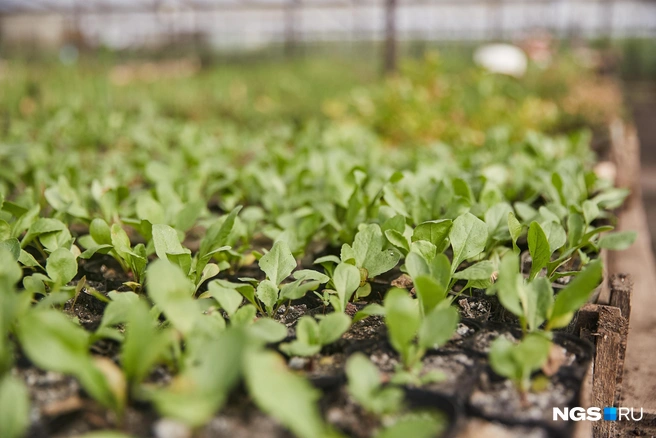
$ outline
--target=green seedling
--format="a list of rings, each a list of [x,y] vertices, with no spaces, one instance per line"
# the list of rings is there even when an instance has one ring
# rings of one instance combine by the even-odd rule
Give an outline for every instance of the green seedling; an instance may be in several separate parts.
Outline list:
[[[438,435],[444,427],[444,420],[441,413],[425,411],[408,413],[404,411],[404,393],[402,389],[394,386],[383,386],[380,373],[374,364],[361,353],[356,353],[349,357],[346,366],[346,372],[348,380],[348,390],[351,397],[369,413],[382,418],[385,425],[375,436],[388,438],[409,436],[429,438]]]
[[[321,393],[306,380],[288,370],[284,360],[278,354],[268,351],[252,350],[247,353],[243,362],[246,386],[254,402],[261,410],[274,418],[297,436],[311,438],[320,438],[337,436],[323,422],[317,406]]]
[[[16,327],[16,332],[22,348],[28,358],[40,368],[72,375],[77,378],[82,386],[90,395],[104,406],[113,410],[119,414],[123,411],[126,401],[126,393],[125,378],[119,368],[112,362],[105,358],[94,358],[89,352],[90,342],[90,335],[83,329],[74,323],[61,313],[54,310],[34,309],[22,315]]]
[[[325,278],[314,280],[309,276],[303,273],[294,281],[283,285],[282,282],[290,276],[297,264],[295,259],[286,243],[282,241],[276,241],[269,252],[259,260],[260,269],[266,273],[266,279],[258,283],[255,293],[255,297],[251,297],[249,292],[245,297],[255,305],[263,313],[273,316],[284,302],[302,298],[309,290],[316,290]]]
[[[421,371],[421,361],[427,349],[436,348],[445,343],[451,338],[457,327],[459,316],[457,310],[446,301],[439,305],[423,316],[419,307],[419,301],[411,298],[404,289],[393,288],[388,292],[384,302],[385,316],[391,345],[400,355],[403,366],[402,372],[397,376],[401,379],[409,379],[415,381],[419,378]],[[436,376],[423,376],[425,381]]]
[[[157,410],[161,415],[178,420],[192,427],[198,427],[209,421],[226,401],[230,391],[238,382],[244,365],[244,351],[246,344],[246,334],[240,329],[229,329],[224,332],[210,332],[196,337],[194,342],[185,350],[182,360],[185,365],[182,372],[175,377],[173,382],[167,387],[162,389],[148,390],[145,395],[153,402]]]
[[[371,287],[369,280],[394,268],[397,264],[401,255],[397,249],[393,248],[383,249],[387,242],[379,225],[375,224],[362,225],[355,237],[353,245],[344,244],[341,249],[341,258],[334,256],[325,256],[315,260],[315,264],[321,264],[332,280],[327,285],[333,287],[328,292],[337,296],[324,295],[337,311],[343,311],[352,297],[359,298],[368,296],[371,292]]]
[[[130,240],[127,234],[120,225],[115,223],[111,227],[102,219],[96,218],[91,223],[89,230],[90,234],[81,238],[80,243],[87,249],[79,256],[84,259],[90,259],[95,253],[105,254],[109,254],[117,260],[125,272],[131,272],[136,283],[143,284],[147,262],[147,254],[146,247],[141,243],[132,247]]]
[[[533,333],[525,336],[523,340],[516,344],[509,340],[503,337],[498,338],[492,343],[489,355],[490,364],[493,370],[498,374],[509,379],[515,383],[520,392],[524,393],[529,390],[531,381],[531,374],[535,371],[539,370],[547,360],[551,343],[543,334]]]
[[[289,343],[283,343],[280,347],[281,351],[290,356],[311,356],[320,352],[321,348],[338,340],[348,329],[351,323],[351,319],[343,313],[334,312],[323,317],[317,323],[313,317],[307,316],[300,318],[296,326],[296,339]]]
[[[403,404],[404,395],[402,389],[393,386],[383,387],[380,373],[377,367],[362,353],[355,353],[349,357],[345,368],[348,381],[348,390],[350,395],[366,410],[370,413],[379,416],[394,414],[399,412]]]

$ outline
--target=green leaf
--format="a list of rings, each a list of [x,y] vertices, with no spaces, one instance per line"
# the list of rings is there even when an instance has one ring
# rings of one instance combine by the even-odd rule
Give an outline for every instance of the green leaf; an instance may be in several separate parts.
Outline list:
[[[542,323],[548,318],[549,312],[553,306],[554,296],[553,290],[549,279],[545,277],[539,277],[529,284],[528,294],[528,315],[527,322],[530,330],[537,330]]]
[[[386,203],[397,213],[403,216],[408,217],[409,215],[406,209],[406,205],[402,198],[395,192],[391,186],[387,185],[383,188],[383,198]]]
[[[256,293],[257,298],[266,306],[267,312],[271,315],[275,306],[278,301],[278,288],[272,281],[268,280],[264,280],[260,282],[257,288]]]
[[[338,340],[349,328],[351,324],[351,318],[343,313],[332,312],[321,319],[319,323],[319,342],[323,345],[328,345]]]
[[[455,195],[461,197],[467,201],[471,206],[475,201],[474,196],[471,188],[468,182],[461,178],[454,178],[452,182]]]
[[[281,287],[280,292],[280,296],[279,301],[284,299],[291,300],[296,300],[302,298],[308,291],[315,290],[322,284],[318,281],[306,281],[301,279],[293,282],[285,284]]]
[[[356,266],[365,268],[368,273],[368,278],[373,278],[394,268],[400,259],[400,254],[395,248],[383,249],[385,242],[385,238],[382,233],[380,226],[376,224],[361,225],[360,231],[356,234],[352,248],[355,256]]]
[[[111,228],[111,241],[115,251],[116,251],[123,260],[129,260],[131,251],[131,246],[129,238],[127,234],[119,224],[113,224]]]
[[[222,221],[218,220],[211,225],[208,229],[205,238],[202,240],[198,255],[200,259],[206,258],[208,254],[221,247],[228,245],[228,240],[233,230],[236,218],[242,207],[237,205]]]
[[[497,281],[494,288],[497,292],[499,300],[505,309],[519,317],[523,317],[524,314],[522,302],[524,281],[519,271],[519,256],[513,253],[507,253],[501,260],[498,277]]]
[[[244,364],[244,352],[246,340],[243,331],[233,328],[222,333],[217,337],[197,337],[197,342],[191,344],[186,351],[188,365],[181,374],[175,377],[174,383],[167,388],[151,392],[151,397],[157,408],[158,413],[163,416],[173,418],[185,423],[192,427],[198,427],[208,422],[216,413],[225,401],[232,388],[238,383]]]
[[[420,276],[413,280],[416,292],[423,314],[428,314],[441,302],[446,298],[447,291],[438,281],[431,277],[425,276]]]
[[[357,267],[347,263],[340,263],[335,269],[333,277],[333,282],[341,307],[340,309],[334,309],[338,312],[343,312],[356,289],[358,289],[361,280],[360,271]]]
[[[194,286],[185,274],[178,266],[163,260],[156,260],[147,267],[147,291],[150,298],[163,312],[168,320],[186,337],[191,331],[201,312],[197,301],[193,299]]]
[[[294,268],[298,265],[287,244],[282,241],[276,241],[273,246],[272,249],[259,260],[259,265],[261,270],[266,273],[267,277],[274,285],[278,285],[291,274]]]
[[[508,215],[512,213],[512,207],[507,202],[502,202],[494,205],[485,212],[485,222],[488,228],[488,236],[494,239],[507,238],[506,230],[504,226],[507,222]]]
[[[357,352],[350,356],[346,364],[345,369],[348,380],[348,390],[350,395],[362,406],[369,412],[378,415],[391,414],[397,412],[401,408],[404,396],[403,391],[399,388],[393,387],[381,388],[381,377],[378,369],[364,354]]]
[[[532,264],[529,279],[533,279],[547,264],[550,260],[551,254],[549,243],[547,238],[541,226],[535,220],[529,225],[528,236],[528,241],[529,251],[532,258]]]
[[[458,279],[473,281],[480,280],[489,280],[494,271],[494,266],[492,262],[488,260],[485,260],[474,264],[461,271],[459,271],[453,274],[453,278]]]
[[[373,303],[368,305],[361,310],[357,312],[353,318],[352,323],[353,325],[357,322],[370,316],[378,315],[381,316],[385,314],[384,307],[377,303]]]
[[[268,343],[273,343],[281,341],[287,337],[288,331],[286,326],[270,318],[259,318],[248,327],[249,333],[256,338]]]
[[[151,316],[149,307],[142,299],[131,300],[126,317],[127,321],[124,341],[121,348],[121,364],[128,380],[133,384],[141,383],[153,367],[164,355],[173,338],[168,333],[157,328],[157,321]]]
[[[543,225],[543,230],[547,238],[549,244],[550,252],[551,253],[563,247],[567,241],[566,233],[564,229],[560,223],[553,222],[549,222]]]
[[[290,343],[285,343],[280,346],[280,349],[287,354],[291,356],[310,356],[316,354],[321,350],[322,344],[320,338],[320,332],[319,325],[312,316],[307,316],[307,315],[300,318],[296,326],[296,339]]]
[[[433,259],[430,265],[430,271],[431,275],[438,283],[442,285],[444,289],[448,291],[449,285],[451,281],[451,277],[450,264],[448,258],[445,254],[437,254]]]
[[[514,251],[519,253],[519,249],[517,245],[517,240],[521,235],[523,228],[520,222],[518,221],[513,212],[509,212],[507,221],[508,223],[508,228],[510,233]]]
[[[619,251],[628,249],[635,241],[637,237],[637,233],[634,231],[625,231],[621,232],[608,233],[604,235],[599,239],[598,246],[602,248]]]
[[[89,334],[82,328],[76,325],[60,312],[52,310],[43,310],[39,309],[28,312],[21,316],[20,323],[17,328],[17,332],[22,349],[33,363],[42,369],[74,375],[88,392],[97,400],[106,406],[116,408],[116,402],[107,381],[102,373],[95,366],[88,352],[89,340]]]
[[[249,304],[239,308],[235,313],[230,319],[231,325],[234,326],[243,327],[251,325],[254,323],[257,313],[257,309],[253,304]]]
[[[15,238],[11,238],[0,242],[0,250],[4,249],[8,251],[13,257],[14,261],[18,261],[20,257],[21,253],[21,249],[19,241]]]
[[[304,269],[302,270],[298,270],[293,273],[293,277],[298,280],[308,280],[317,281],[322,284],[326,283],[330,281],[330,277],[318,271],[310,269]]]
[[[497,374],[510,379],[519,385],[520,391],[524,392],[528,389],[531,373],[539,369],[546,361],[548,357],[551,344],[549,340],[545,338],[543,334],[539,334],[529,333],[519,344],[515,344],[503,337],[499,337],[492,343],[489,355],[490,364],[492,368]]]
[[[453,223],[449,236],[453,250],[453,259],[451,267],[451,273],[455,272],[458,266],[465,260],[480,254],[485,248],[488,236],[488,231],[485,223],[470,213],[466,213],[457,218]]]
[[[439,307],[426,314],[425,318],[422,323],[419,332],[418,338],[420,347],[425,349],[430,348],[436,348],[444,344],[451,339],[457,328],[459,320],[459,313],[455,307],[450,306],[448,307]]]
[[[280,350],[289,356],[297,356],[306,357],[315,355],[321,351],[321,344],[309,344],[298,341],[294,341],[290,343],[284,343],[280,345]]]
[[[520,365],[515,362],[513,352],[514,343],[504,337],[498,337],[491,345],[489,355],[490,367],[499,375],[515,381],[521,378],[521,370]]]
[[[219,286],[234,289],[244,296],[251,304],[255,304],[255,290],[253,286],[249,284],[239,283],[233,283],[229,281],[221,279],[217,279],[212,282],[216,282]],[[257,280],[254,281],[257,283]]]
[[[573,248],[578,245],[582,238],[585,226],[584,219],[580,214],[576,213],[572,213],[568,218],[567,226],[568,230],[568,247]]]
[[[330,263],[339,264],[341,261],[339,257],[332,255],[328,255],[316,259],[313,264],[317,264]]]
[[[583,214],[586,224],[588,225],[600,215],[600,211],[598,205],[594,201],[587,200],[582,203]]]
[[[103,328],[114,326],[127,322],[130,310],[134,306],[139,302],[139,296],[132,292],[121,292],[113,291],[108,294],[111,300],[105,309],[103,313],[99,330]]]
[[[25,436],[30,422],[30,417],[29,413],[30,407],[29,393],[24,383],[20,380],[8,374],[0,380],[0,435],[4,438],[20,438]]]
[[[388,292],[384,300],[385,318],[387,324],[390,341],[393,347],[402,357],[404,364],[409,365],[411,360],[411,345],[419,329],[421,321],[417,302],[411,298],[406,290],[396,288],[392,288]]]
[[[46,271],[49,277],[58,285],[65,285],[73,279],[77,273],[78,266],[75,256],[68,250],[64,248],[59,248],[50,255],[47,260]]]
[[[200,288],[203,283],[211,278],[216,277],[221,271],[218,265],[213,263],[208,263],[203,269],[200,278],[196,284],[196,292]]]
[[[560,292],[556,296],[551,314],[548,323],[548,328],[553,329],[567,326],[571,320],[575,311],[577,310],[587,302],[591,294],[597,287],[600,283],[602,276],[602,264],[601,260],[594,260],[584,269]]]
[[[52,234],[65,231],[68,232],[66,225],[62,222],[56,219],[48,218],[39,218],[29,227],[28,231],[22,240],[21,245],[23,248],[35,238],[42,235]]]
[[[103,254],[107,254],[113,249],[113,245],[98,245],[89,248],[85,251],[79,256],[81,259],[89,259],[94,255],[97,253]]]
[[[405,260],[405,266],[407,271],[411,278],[415,279],[420,276],[426,276],[430,275],[430,268],[428,263],[424,257],[420,254],[413,251],[408,253],[408,254]]]
[[[403,253],[406,254],[410,251],[410,246],[406,237],[400,232],[396,230],[390,229],[385,231],[385,235],[389,242],[396,246],[398,248],[402,249]]]
[[[445,246],[447,238],[453,224],[453,221],[449,219],[443,219],[441,220],[436,220],[424,222],[418,225],[414,230],[412,237],[413,242],[420,240],[428,241],[435,245],[439,252],[441,252]]]
[[[315,388],[305,379],[290,372],[282,358],[273,352],[252,350],[244,364],[246,383],[249,393],[256,404],[262,411],[274,418],[290,430],[297,436],[307,438],[324,438],[327,434],[327,430],[322,421],[317,405],[320,395],[319,390]]]
[[[416,438],[432,438],[437,436],[441,436],[441,432],[445,427],[445,421],[442,416],[434,413],[421,412],[406,414],[400,418],[392,425],[387,427],[375,436],[375,438],[405,438],[409,437]]]
[[[243,295],[233,288],[225,287],[215,281],[213,281],[208,284],[208,290],[211,295],[227,313],[230,317],[234,314],[243,302]]]
[[[178,238],[178,234],[174,228],[164,224],[152,224],[152,236],[156,254],[161,260],[167,260],[167,254],[171,254],[175,255],[182,254],[190,254],[189,250],[182,247]]]
[[[89,232],[94,241],[99,245],[111,245],[112,243],[111,230],[107,223],[102,219],[96,218],[92,220],[89,228]]]
[[[539,214],[534,208],[527,204],[522,202],[515,202],[513,206],[518,215],[524,223],[531,221]]]
[[[14,259],[14,255],[6,248],[0,248],[0,293],[3,293],[2,286],[9,288],[14,286],[23,276],[23,271]]]

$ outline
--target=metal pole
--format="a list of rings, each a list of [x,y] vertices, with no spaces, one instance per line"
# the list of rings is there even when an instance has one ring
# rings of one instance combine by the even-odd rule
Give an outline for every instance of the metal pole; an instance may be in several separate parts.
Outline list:
[[[396,14],[397,0],[385,0],[385,39],[384,62],[384,70],[386,74],[390,74],[396,72],[397,68],[397,39]]]
[[[296,8],[298,4],[298,0],[289,0],[285,6],[284,13],[284,49],[287,56],[293,55],[296,50],[297,43],[296,20]]]

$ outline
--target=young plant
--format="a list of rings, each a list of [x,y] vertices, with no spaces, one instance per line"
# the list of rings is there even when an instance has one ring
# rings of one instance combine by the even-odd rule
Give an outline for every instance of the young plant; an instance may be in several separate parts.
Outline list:
[[[6,247],[0,247],[0,307],[1,311],[0,316],[0,436],[12,438],[24,437],[30,422],[29,412],[30,408],[29,394],[25,383],[20,379],[12,376],[10,371],[14,360],[14,345],[10,338],[11,331],[19,317],[27,311],[31,297],[28,292],[18,293],[15,289],[15,284],[19,281],[22,274],[14,255]]]
[[[376,438],[388,438],[408,436],[426,438],[438,436],[444,427],[444,419],[440,412],[404,412],[404,391],[400,388],[391,385],[383,387],[379,370],[363,353],[356,353],[348,358],[346,365],[346,372],[348,380],[348,390],[351,397],[369,413],[380,418],[385,427],[376,434]]]
[[[48,292],[63,292],[63,296],[68,297],[75,290],[75,286],[66,286],[77,275],[78,269],[78,265],[75,255],[69,250],[65,248],[59,248],[50,254],[46,261],[46,275],[38,273],[23,278],[23,284],[25,289],[33,293],[44,295]]]
[[[393,386],[383,387],[380,373],[377,367],[363,354],[358,352],[350,356],[347,361],[345,369],[348,380],[348,393],[367,411],[375,415],[380,416],[397,413],[402,407],[404,395],[401,389]]]
[[[166,388],[146,391],[146,395],[152,400],[159,413],[164,416],[175,419],[191,427],[198,427],[209,421],[226,401],[231,389],[238,383],[244,363],[244,353],[247,343],[246,334],[240,329],[229,329],[223,332],[205,332],[204,336],[199,333],[194,337],[194,342],[186,347],[182,361],[184,365],[182,372],[175,376],[173,382]]]
[[[63,314],[54,310],[35,308],[22,315],[16,328],[16,332],[22,348],[29,359],[39,367],[43,369],[72,375],[77,378],[84,389],[95,399],[103,405],[121,415],[126,402],[126,384],[124,375],[112,361],[106,358],[96,358],[89,353],[90,335],[82,328],[71,321]]]
[[[147,262],[147,254],[146,247],[141,243],[132,247],[130,240],[127,234],[120,225],[115,223],[111,227],[102,219],[96,218],[91,223],[89,229],[90,234],[79,239],[80,243],[87,249],[79,257],[87,260],[97,253],[104,254],[109,254],[117,260],[125,272],[132,272],[135,282],[140,285],[143,284]]]
[[[360,284],[355,297],[364,297],[369,295],[371,291],[371,286],[367,281],[394,268],[397,264],[401,256],[398,250],[391,248],[384,249],[386,240],[379,225],[375,224],[368,224],[366,225],[361,225],[352,245],[344,244],[341,249],[341,262],[351,264],[358,268],[360,273]]]
[[[317,404],[321,393],[306,380],[300,376],[293,374],[287,367],[284,360],[277,353],[256,349],[252,349],[247,352],[243,364],[246,386],[250,395],[257,406],[265,413],[271,416],[290,430],[297,436],[311,438],[328,438],[338,436],[325,425],[321,417]]]
[[[351,319],[343,313],[334,312],[323,317],[317,323],[312,316],[304,316],[299,319],[296,328],[296,339],[289,343],[284,343],[280,345],[280,349],[286,354],[290,356],[311,356],[318,353],[324,345],[328,345],[338,340],[348,329],[351,323]]]
[[[503,337],[499,337],[492,343],[489,355],[490,364],[493,370],[498,374],[509,379],[516,384],[521,393],[527,392],[530,388],[531,378],[531,374],[535,371],[539,370],[547,360],[551,346],[551,342],[543,333],[532,333],[525,336],[523,340],[516,344],[509,340]]]
[[[526,281],[519,270],[519,257],[513,253],[509,253],[502,258],[497,281],[492,289],[487,293],[496,293],[501,304],[510,312],[519,318],[520,324],[524,331],[537,331],[546,320],[546,330],[565,327],[571,320],[575,311],[585,304],[593,291],[600,283],[602,276],[602,266],[600,260],[591,261],[554,299],[554,293],[549,280],[545,277],[539,277],[531,281]]]
[[[322,277],[318,280],[314,280],[304,270],[293,282],[282,285],[283,281],[288,278],[297,265],[296,261],[285,241],[276,241],[268,253],[261,257],[259,264],[261,270],[265,272],[267,278],[258,284],[254,297],[243,295],[257,306],[261,313],[265,313],[271,316],[275,315],[280,305],[285,302],[301,298],[310,290],[316,290],[326,278]]]
[[[434,379],[433,375],[423,376],[420,380],[421,368],[421,361],[427,349],[436,348],[448,341],[456,330],[459,319],[459,315],[457,311],[448,301],[444,301],[423,314],[420,310],[419,301],[411,298],[405,289],[394,288],[387,292],[384,302],[385,316],[391,345],[400,355],[403,367],[397,375],[398,379],[415,381]]]

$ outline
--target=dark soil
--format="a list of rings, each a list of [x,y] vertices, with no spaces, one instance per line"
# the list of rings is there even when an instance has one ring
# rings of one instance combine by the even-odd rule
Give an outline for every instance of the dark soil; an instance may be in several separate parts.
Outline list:
[[[568,436],[569,428],[549,423],[552,406],[573,406],[577,404],[578,391],[591,354],[583,342],[564,336],[556,336],[556,343],[563,348],[564,363],[550,379],[547,391],[521,396],[511,384],[492,373],[486,360],[491,342],[502,335],[516,341],[522,334],[507,327],[517,325],[516,318],[505,311],[496,299],[477,289],[459,293],[454,302],[461,311],[461,321],[452,339],[439,349],[428,351],[423,360],[423,373],[440,373],[443,378],[418,388],[407,387],[408,394],[419,390],[419,407],[439,407],[446,415],[448,424],[467,437],[480,426],[491,432],[482,436],[511,436],[533,437]],[[367,413],[348,396],[344,368],[348,356],[358,351],[368,356],[380,371],[384,381],[389,381],[400,366],[399,356],[389,344],[384,319],[378,315],[354,323],[340,340],[326,347],[318,354],[309,358],[287,357],[289,369],[305,376],[324,393],[319,405],[326,421],[346,435],[361,438],[371,437],[381,426],[380,419]],[[72,436],[99,429],[118,427],[117,419],[88,398],[75,379],[59,374],[39,371],[23,359],[15,372],[27,382],[33,402],[31,437]],[[131,290],[122,283],[132,280],[111,257],[99,255],[81,263],[76,284],[84,276],[87,282],[78,295],[64,304],[63,310],[78,319],[83,327],[92,332],[99,326],[106,303],[91,294],[91,288],[103,295],[112,290]],[[225,407],[202,429],[194,433],[193,437],[238,437],[285,438],[293,435],[255,407],[243,388],[239,387],[231,396]],[[133,401],[126,410],[121,429],[135,437],[190,438],[192,433],[184,425],[158,417],[151,405]],[[332,312],[312,293],[301,299],[280,308],[277,318],[289,328],[289,340],[295,336],[295,324],[301,316]],[[347,313],[352,315],[370,303],[382,304],[383,294],[392,284],[412,288],[397,270],[376,280],[366,301],[350,304]],[[101,340],[93,345],[92,352],[119,362],[119,346],[115,341]],[[171,380],[171,372],[161,365],[153,371],[147,380],[149,384],[166,385]],[[250,266],[242,271],[221,277],[235,281],[240,277],[260,275]]]

